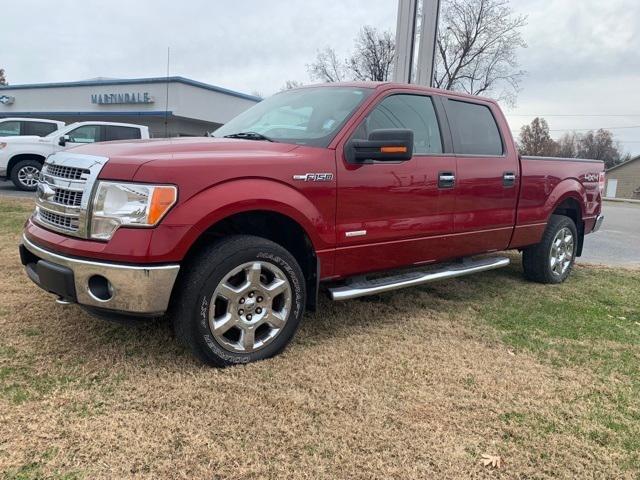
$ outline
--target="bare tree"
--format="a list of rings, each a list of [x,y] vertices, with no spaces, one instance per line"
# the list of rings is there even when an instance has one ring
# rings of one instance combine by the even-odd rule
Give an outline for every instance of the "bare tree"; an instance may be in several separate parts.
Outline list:
[[[596,159],[604,161],[606,168],[610,168],[622,162],[623,160],[619,144],[615,142],[611,131],[602,129],[598,129],[596,132],[590,131],[579,138],[577,156],[581,158]]]
[[[0,69],[0,85],[8,85],[7,81],[6,80],[5,71],[4,69]]]
[[[307,65],[307,69],[310,76],[313,80],[317,80],[325,82],[340,82],[346,77],[346,69],[345,62],[340,61],[337,57],[335,50],[327,46],[325,49],[317,53],[316,60],[312,63]]]
[[[548,124],[544,118],[536,117],[530,125],[526,125],[521,128],[520,137],[518,144],[520,153],[524,155],[539,156],[552,156],[556,155],[557,149],[557,145],[551,137]]]
[[[434,74],[434,85],[439,88],[462,91],[476,95],[483,94],[490,95],[510,103],[514,103],[524,71],[518,69],[517,49],[527,47],[519,31],[526,23],[526,17],[514,15],[507,0],[443,0],[437,41]]]
[[[354,52],[344,61],[339,60],[335,51],[330,46],[317,53],[316,60],[306,66],[311,79],[326,82],[337,82],[347,80],[374,81],[386,81],[390,79],[393,71],[393,65],[395,54],[395,41],[391,32],[387,31],[381,32],[371,26],[364,26],[360,31],[354,42]]]
[[[484,94],[514,104],[524,72],[518,68],[517,53],[519,48],[526,48],[521,32],[526,23],[526,17],[514,14],[509,5],[509,0],[443,0],[436,48],[433,85],[439,88],[462,91],[472,94]],[[306,66],[312,80],[334,82],[349,79],[387,81],[392,75],[395,52],[395,42],[391,32],[381,32],[370,26],[364,26],[355,41],[355,50],[346,61],[339,60],[334,49],[327,47],[318,53],[315,62]]]
[[[575,132],[565,133],[565,134],[557,140],[557,151],[556,156],[563,158],[577,158],[580,138]]]
[[[287,80],[283,86],[284,87],[281,87],[280,91],[284,91],[296,88],[303,86],[303,83],[295,80]]]
[[[361,30],[355,42],[355,50],[348,62],[349,68],[356,80],[367,81],[385,81],[389,80],[391,76],[395,54],[395,41],[390,31],[379,32],[376,28],[369,26],[365,26]]]
[[[619,142],[616,142],[611,131],[602,129],[581,134],[574,132],[566,133],[556,141],[551,138],[546,120],[542,118],[535,118],[530,125],[525,125],[521,129],[518,145],[520,151],[523,155],[546,156],[556,156],[564,158],[581,158],[603,160],[606,168],[610,168],[631,158],[629,154],[623,155]]]

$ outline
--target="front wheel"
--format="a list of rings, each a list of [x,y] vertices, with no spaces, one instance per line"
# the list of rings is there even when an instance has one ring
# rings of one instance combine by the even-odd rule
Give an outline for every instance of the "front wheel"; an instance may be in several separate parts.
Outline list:
[[[187,265],[183,267],[189,271],[182,280],[173,315],[174,326],[177,336],[199,359],[208,364],[221,367],[265,359],[282,351],[292,338],[302,318],[305,302],[305,284],[302,272],[294,257],[281,246],[263,238],[242,235],[225,238],[207,247]]]
[[[15,165],[12,169],[10,175],[12,181],[17,188],[24,191],[34,191],[36,190],[42,164],[36,160],[22,160]]]
[[[526,279],[542,283],[563,283],[571,272],[575,259],[577,248],[577,229],[572,219],[561,215],[552,215],[540,243],[527,248],[523,252],[523,266]]]

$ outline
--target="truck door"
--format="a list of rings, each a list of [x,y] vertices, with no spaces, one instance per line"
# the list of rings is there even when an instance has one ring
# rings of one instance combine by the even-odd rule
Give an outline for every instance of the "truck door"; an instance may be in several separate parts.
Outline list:
[[[445,236],[453,231],[454,190],[451,185],[439,186],[439,177],[455,176],[455,157],[444,155],[442,129],[444,118],[439,118],[431,96],[408,93],[392,92],[376,103],[347,139],[367,139],[370,132],[379,129],[400,128],[414,130],[414,150],[412,159],[402,162],[382,162],[348,163],[340,146],[337,150],[337,205],[336,232],[337,238],[336,275],[379,270],[414,264],[427,263],[441,256],[447,242]]]
[[[506,142],[495,117],[500,118],[503,133],[507,127],[502,117],[491,110],[495,108],[491,103],[469,102],[450,98],[444,101],[451,131],[454,149],[457,158],[456,193],[454,223],[455,236],[452,245],[460,255],[467,255],[505,249],[509,244],[515,222],[516,207],[519,189],[519,162],[512,141]]]

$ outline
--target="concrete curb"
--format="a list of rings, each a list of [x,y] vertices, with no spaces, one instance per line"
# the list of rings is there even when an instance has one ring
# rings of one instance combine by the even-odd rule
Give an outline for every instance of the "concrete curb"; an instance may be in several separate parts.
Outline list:
[[[615,198],[603,197],[604,202],[605,201],[612,202],[625,203],[629,203],[640,204],[640,200],[631,199]]]

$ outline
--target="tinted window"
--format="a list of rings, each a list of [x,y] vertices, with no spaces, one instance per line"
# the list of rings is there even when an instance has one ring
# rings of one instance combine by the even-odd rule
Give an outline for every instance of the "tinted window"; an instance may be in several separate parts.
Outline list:
[[[106,126],[106,131],[104,141],[119,140],[140,139],[141,137],[140,129],[130,127],[114,126]]]
[[[20,135],[20,121],[9,121],[5,122],[0,122],[0,136],[15,136]]]
[[[100,141],[100,125],[86,125],[77,128],[73,130],[68,133],[71,142],[76,143],[92,143]]]
[[[439,128],[433,104],[431,98],[417,95],[402,95],[393,95],[383,99],[367,117],[355,132],[354,138],[367,139],[372,130],[401,128],[413,130],[414,134],[414,154],[442,153],[442,145]]]
[[[25,122],[23,126],[24,131],[25,131],[24,135],[34,135],[43,137],[57,130],[58,128],[56,124],[41,122]]]
[[[463,154],[502,155],[503,147],[498,127],[488,106],[453,100],[448,100],[447,105],[447,112],[453,133],[455,153]]]

